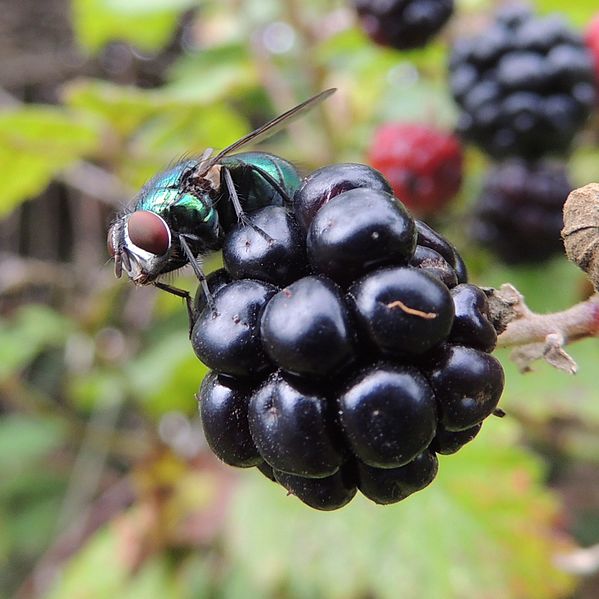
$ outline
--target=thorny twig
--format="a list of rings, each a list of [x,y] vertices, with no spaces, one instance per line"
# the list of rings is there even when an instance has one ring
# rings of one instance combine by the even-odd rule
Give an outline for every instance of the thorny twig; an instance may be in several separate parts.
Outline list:
[[[488,290],[491,314],[496,326],[503,331],[498,338],[498,347],[516,347],[511,356],[522,372],[530,371],[532,362],[541,358],[553,366],[573,375],[577,369],[576,363],[564,349],[565,345],[574,341],[599,334],[599,294],[595,294],[585,301],[579,303],[563,311],[547,314],[538,314],[530,310],[526,304],[522,295],[511,285],[505,284],[498,290]]]

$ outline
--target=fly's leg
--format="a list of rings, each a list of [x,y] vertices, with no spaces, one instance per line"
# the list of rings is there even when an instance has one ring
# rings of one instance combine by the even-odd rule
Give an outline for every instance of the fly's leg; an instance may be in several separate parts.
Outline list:
[[[163,283],[155,281],[154,286],[160,289],[185,300],[188,315],[189,325],[189,335],[191,339],[192,330],[195,323],[195,312],[194,314],[192,299],[188,291]]]
[[[200,283],[208,305],[215,316],[217,312],[214,302],[213,294],[211,292],[207,283],[206,277],[198,261],[193,254],[184,236],[185,235],[179,235],[179,241],[182,249]]]
[[[242,207],[232,178],[229,170],[224,167],[224,177],[227,188],[228,194],[233,205],[238,220],[245,225],[250,227],[255,230],[258,234],[264,238],[267,243],[271,244],[276,241],[262,229],[250,221],[247,217]]]

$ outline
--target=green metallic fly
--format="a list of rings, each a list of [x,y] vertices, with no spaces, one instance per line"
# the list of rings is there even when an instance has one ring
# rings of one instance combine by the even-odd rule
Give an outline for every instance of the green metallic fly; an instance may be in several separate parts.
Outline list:
[[[283,158],[264,152],[251,152],[233,153],[246,145],[264,140],[330,96],[336,89],[328,89],[316,95],[265,124],[213,156],[213,149],[208,149],[197,159],[184,161],[159,174],[146,184],[137,197],[132,209],[118,215],[108,231],[108,249],[115,262],[115,276],[120,277],[124,271],[136,285],[153,285],[186,299],[191,314],[189,293],[158,281],[160,276],[188,264],[192,266],[209,299],[210,295],[198,258],[221,248],[226,232],[238,222],[247,222],[246,213],[268,205],[289,205],[302,179],[295,167]]]

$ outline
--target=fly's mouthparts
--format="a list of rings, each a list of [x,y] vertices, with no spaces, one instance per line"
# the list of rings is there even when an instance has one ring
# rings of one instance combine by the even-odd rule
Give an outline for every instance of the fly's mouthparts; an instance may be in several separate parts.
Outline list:
[[[124,267],[127,272],[131,272],[131,262],[129,254],[126,248],[123,248],[120,253],[120,256]]]
[[[115,277],[117,278],[121,278],[122,274],[122,264],[121,257],[120,253],[116,253],[114,257],[115,263],[114,267]]]

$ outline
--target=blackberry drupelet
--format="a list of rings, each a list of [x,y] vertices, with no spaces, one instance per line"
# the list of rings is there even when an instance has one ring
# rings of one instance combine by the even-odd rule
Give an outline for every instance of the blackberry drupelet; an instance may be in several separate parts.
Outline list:
[[[238,223],[225,238],[222,250],[224,267],[234,279],[254,278],[282,286],[292,282],[304,274],[308,268],[305,253],[305,237],[296,222],[282,206],[267,206],[248,215],[248,223]]]
[[[326,166],[314,171],[305,178],[300,187],[294,194],[293,205],[295,216],[300,225],[307,231],[315,215],[321,207],[333,198],[343,192],[358,188],[364,188],[375,191],[383,191],[392,194],[393,190],[388,182],[380,172],[363,164],[353,163],[341,163]]]
[[[490,322],[485,293],[468,282],[464,263],[456,249],[433,229],[410,216],[380,173],[363,165],[343,164],[326,167],[307,177],[294,198],[293,213],[277,207],[269,217],[267,208],[247,215],[251,225],[238,225],[225,239],[226,267],[207,278],[212,301],[196,297],[192,343],[198,357],[214,370],[203,381],[198,397],[207,440],[216,455],[231,466],[254,467],[312,508],[323,510],[337,509],[348,503],[358,491],[378,504],[399,502],[433,482],[439,466],[437,454],[453,454],[476,436],[484,419],[494,411],[503,387],[503,371],[491,355],[497,335]]]
[[[197,318],[191,333],[192,345],[199,359],[211,368],[222,374],[251,378],[270,369],[271,364],[262,345],[259,333],[260,319],[264,307],[277,290],[273,285],[249,279],[242,279],[234,281],[218,290],[213,298],[213,306],[206,305]]]
[[[449,61],[450,83],[452,94],[461,110],[457,130],[465,139],[474,143],[494,158],[517,156],[528,158],[538,158],[548,154],[561,154],[568,150],[575,135],[583,126],[594,106],[596,93],[592,58],[580,35],[568,26],[559,15],[536,16],[525,8],[511,6],[498,12],[493,23],[476,37],[458,40],[453,47]]]
[[[308,257],[313,269],[328,276],[341,285],[346,286],[358,277],[380,266],[396,264],[407,264],[412,257],[416,246],[417,234],[413,220],[406,210],[390,193],[360,188],[347,191],[332,199],[318,211],[309,228],[307,238]]]

